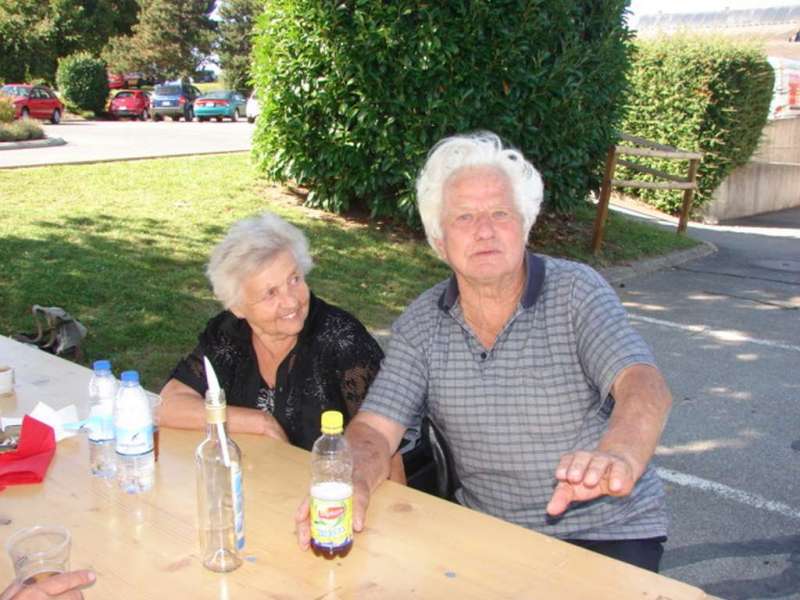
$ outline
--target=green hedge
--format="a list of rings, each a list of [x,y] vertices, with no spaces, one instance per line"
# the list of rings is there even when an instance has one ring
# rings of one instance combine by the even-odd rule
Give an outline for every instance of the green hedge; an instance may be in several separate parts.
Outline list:
[[[583,200],[596,181],[603,158],[621,118],[619,99],[624,88],[630,36],[623,19],[626,0],[542,0],[538,3],[507,0],[450,2],[363,0],[270,0],[256,28],[253,75],[263,106],[254,140],[254,154],[261,168],[278,181],[293,180],[311,189],[308,203],[337,212],[356,205],[368,208],[373,215],[392,215],[416,223],[413,182],[429,148],[444,135],[481,129],[494,130],[528,155],[542,172],[546,183],[546,199],[561,210]]]
[[[89,110],[98,114],[104,111],[109,91],[108,85],[106,64],[104,60],[94,57],[87,53],[76,53],[59,60],[56,79],[59,90],[68,104],[82,110]]]
[[[686,150],[699,151],[705,154],[699,170],[699,188],[694,201],[695,209],[710,200],[715,189],[734,168],[747,162],[757,146],[766,121],[773,90],[774,74],[762,50],[757,47],[719,38],[678,36],[637,42],[630,75],[630,91],[627,97],[627,112],[622,131]],[[638,196],[662,210],[674,213],[679,211],[682,198],[681,191],[635,190]],[[687,162],[655,160],[638,160],[643,164],[676,174],[687,175]],[[653,176],[634,174],[620,168],[618,176],[654,181]]]

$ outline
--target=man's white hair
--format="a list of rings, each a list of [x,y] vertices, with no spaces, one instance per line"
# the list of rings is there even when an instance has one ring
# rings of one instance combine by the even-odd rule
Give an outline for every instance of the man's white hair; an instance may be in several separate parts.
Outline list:
[[[241,303],[241,288],[244,279],[264,268],[280,253],[287,250],[291,252],[300,269],[305,275],[312,269],[313,265],[306,236],[297,228],[273,213],[267,212],[238,221],[232,226],[225,237],[213,250],[206,271],[216,297],[227,310]]]
[[[418,208],[430,247],[442,258],[435,242],[443,237],[441,223],[444,189],[450,178],[464,168],[473,167],[495,167],[508,178],[512,188],[514,204],[522,220],[524,239],[526,240],[539,212],[543,196],[543,184],[540,174],[518,150],[504,146],[499,136],[491,132],[483,131],[470,134],[453,136],[442,139],[430,151],[416,183]]]

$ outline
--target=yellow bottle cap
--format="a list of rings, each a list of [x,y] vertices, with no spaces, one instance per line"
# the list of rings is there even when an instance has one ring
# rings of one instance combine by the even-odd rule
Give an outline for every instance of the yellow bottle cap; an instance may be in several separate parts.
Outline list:
[[[343,430],[343,416],[341,412],[337,411],[326,411],[322,413],[321,420],[321,429],[323,434],[340,434]]]

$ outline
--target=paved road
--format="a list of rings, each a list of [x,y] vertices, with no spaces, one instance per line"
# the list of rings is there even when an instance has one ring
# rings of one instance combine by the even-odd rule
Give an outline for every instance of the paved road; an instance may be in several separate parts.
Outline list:
[[[689,235],[714,243],[720,251],[703,259],[626,281],[618,290],[634,324],[652,347],[673,391],[674,407],[655,461],[666,483],[673,524],[663,563],[664,574],[700,586],[713,595],[728,599],[765,598],[800,599],[800,319],[800,208],[712,227],[690,226]]]
[[[57,125],[43,124],[48,137],[60,137],[68,143],[62,146],[8,150],[0,151],[0,168],[38,165],[132,159],[148,157],[238,151],[249,150],[251,137],[255,126],[241,120],[234,123],[229,121],[200,123],[164,121],[160,122],[116,121],[70,121]]]

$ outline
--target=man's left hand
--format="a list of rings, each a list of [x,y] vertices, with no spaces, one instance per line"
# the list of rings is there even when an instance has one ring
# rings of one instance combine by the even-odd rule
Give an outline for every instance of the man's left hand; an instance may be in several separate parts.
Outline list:
[[[597,451],[578,451],[563,455],[554,474],[558,482],[546,510],[549,515],[554,516],[561,515],[573,501],[588,501],[604,495],[623,496],[630,494],[635,484],[637,470],[631,459],[619,455],[595,450]]]

